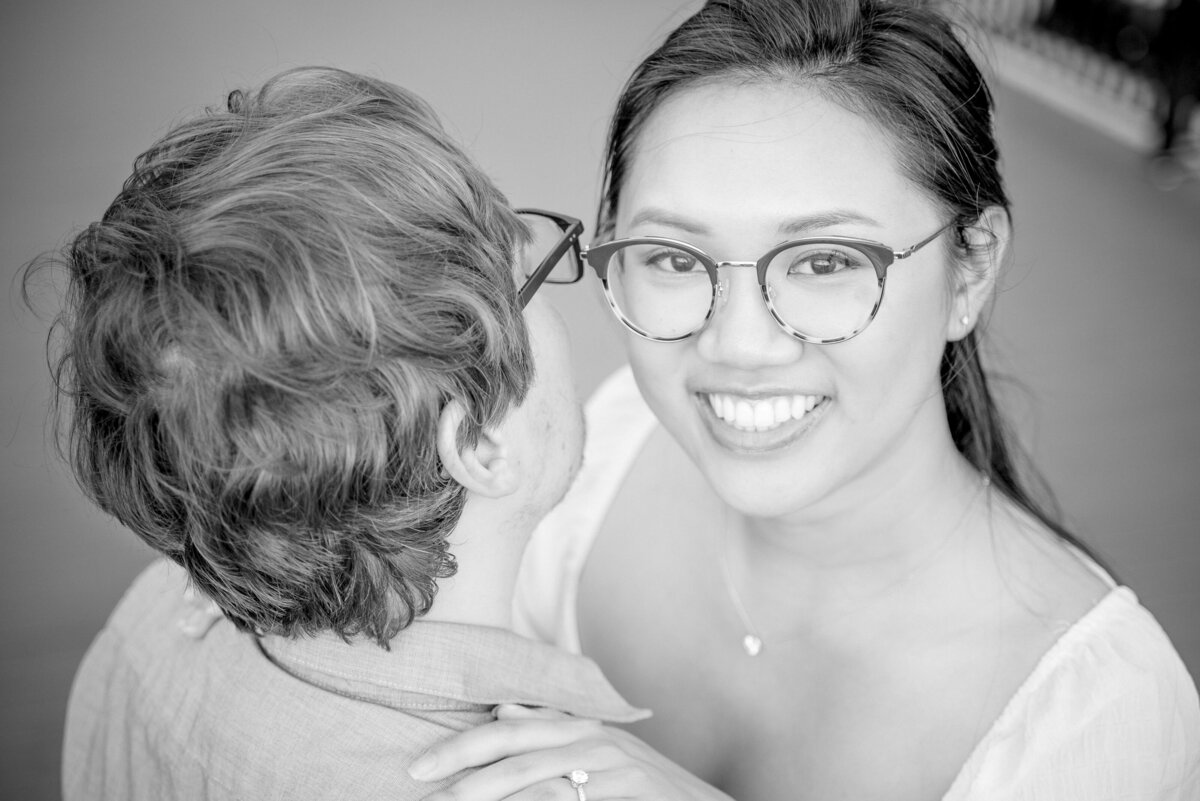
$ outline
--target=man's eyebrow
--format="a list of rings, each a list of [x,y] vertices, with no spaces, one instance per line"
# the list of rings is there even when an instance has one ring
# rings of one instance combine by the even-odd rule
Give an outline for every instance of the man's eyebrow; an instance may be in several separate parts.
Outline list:
[[[847,223],[858,223],[880,228],[880,223],[871,217],[849,210],[832,210],[813,214],[790,218],[781,223],[779,227],[780,233],[787,236],[803,235],[824,228]],[[687,217],[655,207],[648,207],[638,212],[631,218],[630,228],[647,223],[665,226],[697,236],[707,235],[711,230],[705,224]]]

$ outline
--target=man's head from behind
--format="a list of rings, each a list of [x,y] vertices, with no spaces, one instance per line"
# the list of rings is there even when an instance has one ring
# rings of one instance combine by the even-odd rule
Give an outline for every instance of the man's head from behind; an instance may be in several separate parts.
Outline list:
[[[511,271],[527,232],[495,187],[448,138],[424,102],[391,85],[336,70],[306,69],[282,74],[252,94],[232,93],[226,107],[179,126],[137,159],[133,174],[102,219],[76,237],[66,259],[70,277],[57,370],[59,388],[68,398],[69,454],[77,477],[94,501],[175,562],[241,627],[283,635],[329,630],[387,640],[431,604],[436,580],[455,570],[445,542],[464,506],[464,489],[438,468],[437,432],[440,414],[450,400],[462,404],[460,439],[469,443],[523,400],[534,370]]]

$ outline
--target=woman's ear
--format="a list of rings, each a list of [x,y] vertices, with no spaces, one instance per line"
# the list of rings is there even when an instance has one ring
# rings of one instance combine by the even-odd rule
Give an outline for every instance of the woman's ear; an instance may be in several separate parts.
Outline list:
[[[1011,241],[1011,220],[1007,211],[999,206],[989,206],[975,223],[958,231],[960,251],[964,251],[953,280],[953,292],[946,334],[947,341],[957,341],[967,336],[977,325],[993,297],[1001,268],[1006,262]]]
[[[459,400],[451,400],[444,407],[438,421],[437,448],[443,471],[470,492],[490,498],[501,498],[517,490],[519,479],[515,467],[507,452],[505,438],[499,429],[483,429],[474,444],[459,445],[459,433],[466,416],[466,409]]]

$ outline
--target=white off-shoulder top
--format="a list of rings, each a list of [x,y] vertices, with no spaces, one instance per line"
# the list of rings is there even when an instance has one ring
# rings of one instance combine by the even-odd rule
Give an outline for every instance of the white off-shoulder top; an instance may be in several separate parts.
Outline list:
[[[1200,703],[1194,683],[1162,628],[1129,588],[1113,585],[1109,593],[1062,635],[1039,662],[962,767],[943,801],[1200,801]],[[579,578],[594,540],[626,474],[657,424],[626,366],[608,378],[587,403],[588,437],[584,466],[572,490],[536,531],[524,559],[514,604],[517,631],[577,653],[581,650],[577,613]]]

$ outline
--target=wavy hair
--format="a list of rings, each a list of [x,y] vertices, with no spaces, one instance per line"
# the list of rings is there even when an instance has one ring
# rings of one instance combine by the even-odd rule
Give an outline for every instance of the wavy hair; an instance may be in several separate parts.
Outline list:
[[[465,490],[440,474],[435,441],[439,413],[449,398],[462,400],[469,412],[459,439],[467,443],[523,399],[534,369],[511,270],[527,232],[494,185],[447,136],[431,109],[420,98],[391,84],[332,69],[306,68],[279,74],[256,91],[231,93],[225,106],[176,127],[136,159],[132,175],[102,218],[77,235],[59,259],[70,280],[51,348],[61,442],[79,483],[94,502],[186,570],[194,583],[243,629],[288,635],[331,630],[343,636],[365,634],[384,644],[433,602],[437,580],[455,572],[446,541],[463,508]]]

